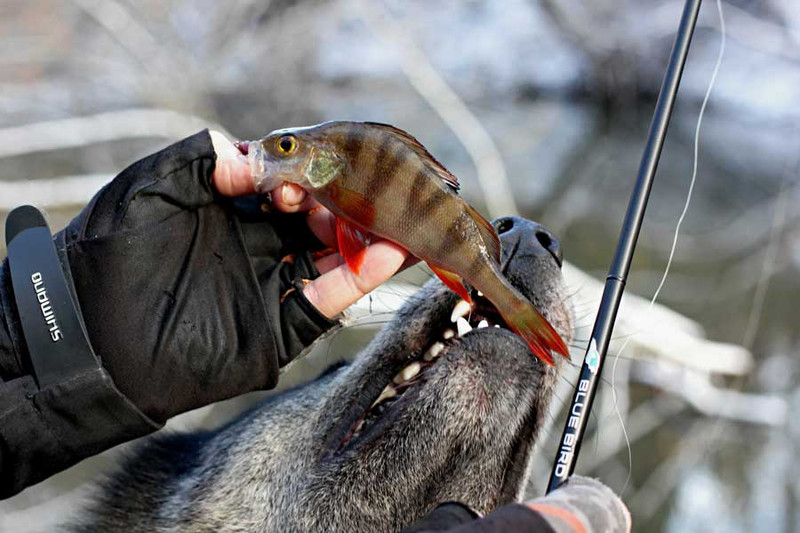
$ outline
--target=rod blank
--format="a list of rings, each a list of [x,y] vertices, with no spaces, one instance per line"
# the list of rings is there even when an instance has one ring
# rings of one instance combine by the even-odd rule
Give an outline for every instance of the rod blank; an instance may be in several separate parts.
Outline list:
[[[574,471],[583,438],[607,353],[608,347],[638,238],[661,153],[702,0],[686,0],[675,40],[660,91],[634,186],[623,223],[615,254],[607,277],[599,310],[594,325],[555,460],[547,490],[548,494],[563,484]]]

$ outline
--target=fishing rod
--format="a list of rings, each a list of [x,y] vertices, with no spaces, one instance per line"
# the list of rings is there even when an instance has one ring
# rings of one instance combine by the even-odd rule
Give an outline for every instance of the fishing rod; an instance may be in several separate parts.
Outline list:
[[[547,489],[548,494],[563,484],[574,471],[583,438],[605,360],[611,336],[635,249],[681,79],[702,0],[686,0],[667,68],[663,79],[634,186],[623,223],[615,254],[606,280],[602,297],[558,449]]]

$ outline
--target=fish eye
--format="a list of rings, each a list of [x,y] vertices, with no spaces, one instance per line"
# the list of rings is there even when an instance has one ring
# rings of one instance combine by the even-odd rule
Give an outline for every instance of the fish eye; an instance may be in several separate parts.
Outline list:
[[[297,148],[298,143],[296,137],[292,135],[285,135],[280,137],[277,141],[277,148],[279,153],[283,155],[288,155],[294,152]]]

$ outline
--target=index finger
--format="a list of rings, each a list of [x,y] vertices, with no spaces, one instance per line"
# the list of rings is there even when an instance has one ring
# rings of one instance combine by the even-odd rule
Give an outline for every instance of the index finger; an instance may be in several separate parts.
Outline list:
[[[354,273],[345,262],[327,271],[304,287],[304,295],[320,312],[329,318],[333,318],[362,297],[392,277],[404,264],[409,255],[407,251],[395,244],[385,240],[381,240],[367,246],[359,274]]]

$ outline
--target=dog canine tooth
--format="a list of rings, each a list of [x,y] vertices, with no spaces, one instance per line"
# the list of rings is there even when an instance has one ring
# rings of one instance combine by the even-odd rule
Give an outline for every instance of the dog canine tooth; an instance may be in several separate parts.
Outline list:
[[[482,292],[481,291],[477,291],[477,295],[480,297],[483,297],[484,296]]]
[[[421,369],[421,365],[418,361],[414,361],[401,370],[395,379],[400,378],[400,383],[405,382],[410,380],[414,377],[419,373]]]
[[[484,319],[480,321],[477,326],[478,329],[488,327],[488,321],[485,319]]]
[[[423,361],[431,361],[439,356],[441,352],[444,348],[444,344],[440,342],[435,342],[425,353],[423,357]]]
[[[457,328],[459,337],[473,329],[471,325],[463,317],[459,317],[456,321]]]
[[[467,302],[461,298],[455,305],[451,314],[451,322],[457,322],[458,319],[465,316],[469,313],[471,309],[471,305]]]
[[[377,399],[372,404],[371,408],[379,404],[384,400],[392,398],[397,395],[396,389],[389,383],[383,390]]]
[[[418,374],[421,369],[421,365],[418,361],[414,361],[401,370],[393,379],[393,383],[399,385],[411,379]]]
[[[449,328],[443,331],[442,337],[444,340],[448,340],[454,337],[455,335],[455,331]]]
[[[502,327],[498,324],[496,324],[492,327],[496,328],[500,328]]]

